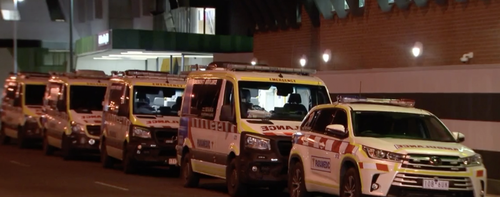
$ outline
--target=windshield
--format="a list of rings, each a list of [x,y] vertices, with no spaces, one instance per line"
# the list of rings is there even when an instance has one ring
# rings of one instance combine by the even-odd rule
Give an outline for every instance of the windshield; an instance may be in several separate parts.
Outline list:
[[[405,113],[372,111],[356,111],[353,113],[354,125],[354,134],[357,136],[369,137],[386,138],[409,139],[448,142],[455,142],[454,138],[449,131],[435,116],[418,114]]]
[[[46,90],[46,86],[44,85],[26,85],[24,95],[25,93],[25,105],[42,105],[43,103],[43,98]]]
[[[98,86],[88,86],[72,85],[70,88],[70,96],[69,100],[70,104],[70,110],[74,110],[79,113],[91,112],[92,111],[102,111],[102,102],[104,98],[106,91],[106,87]]]
[[[179,112],[182,99],[183,89],[177,88],[164,87],[144,86],[135,86],[133,91],[134,95],[134,114],[156,115],[173,116],[178,116],[178,110]]]
[[[267,82],[253,82],[241,81],[239,83],[241,118],[246,119],[260,119],[285,120],[302,121],[304,117],[310,109],[317,105],[321,104],[330,103],[330,101],[325,87],[323,86]]]

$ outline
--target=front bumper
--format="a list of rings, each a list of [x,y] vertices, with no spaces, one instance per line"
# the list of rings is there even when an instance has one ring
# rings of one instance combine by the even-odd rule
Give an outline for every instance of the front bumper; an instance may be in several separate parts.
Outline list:
[[[157,143],[152,139],[132,139],[127,145],[128,152],[132,157],[135,161],[145,165],[162,166],[176,166],[178,162],[177,161],[177,155],[176,151],[175,146],[177,142],[173,141],[167,144],[161,144]]]
[[[22,133],[24,131],[23,136],[26,139],[42,140],[42,130],[39,125],[38,122],[26,122],[23,127]]]
[[[378,161],[373,163],[364,163],[360,164],[360,173],[362,184],[362,194],[370,196],[405,197],[406,196],[441,197],[449,196],[456,197],[484,197],[486,194],[486,169],[482,166],[474,167],[470,167],[465,171],[460,172],[444,171],[436,171],[420,170],[400,168],[400,164],[396,164],[388,162],[382,162]],[[448,188],[434,189],[428,189],[423,187],[424,180],[442,181],[448,183]]]
[[[96,153],[100,152],[99,151],[99,146],[100,142],[98,138],[93,136],[91,137],[87,135],[83,134],[73,134],[69,136],[69,143],[70,149],[78,151]]]
[[[288,159],[292,144],[290,137],[279,137],[275,136],[271,138],[271,151],[265,151],[248,148],[243,148],[243,150],[238,157],[238,163],[242,170],[241,176],[241,180],[245,183],[250,185],[261,186],[286,185],[288,178],[287,171],[288,173]]]

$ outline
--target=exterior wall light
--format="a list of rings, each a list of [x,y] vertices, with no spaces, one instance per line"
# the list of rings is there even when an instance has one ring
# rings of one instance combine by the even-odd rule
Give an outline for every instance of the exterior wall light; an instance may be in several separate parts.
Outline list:
[[[322,56],[322,58],[325,63],[329,61],[330,60],[331,52],[331,51],[327,49],[327,51],[326,49]]]
[[[299,62],[302,67],[304,67],[305,66],[307,62],[306,57],[304,54],[300,59]]]
[[[257,59],[255,58],[254,57],[251,61],[251,65],[255,66],[257,63]]]
[[[413,47],[411,53],[412,51],[413,56],[416,57],[420,56],[422,54],[423,48],[423,44],[420,42],[416,42]]]

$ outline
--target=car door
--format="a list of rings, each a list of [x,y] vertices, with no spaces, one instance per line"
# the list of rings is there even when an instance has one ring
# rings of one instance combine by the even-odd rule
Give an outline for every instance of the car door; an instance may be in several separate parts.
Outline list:
[[[105,117],[105,121],[103,130],[105,131],[106,140],[105,141],[106,149],[109,155],[116,158],[121,158],[122,149],[123,149],[122,145],[124,140],[119,140],[122,138],[120,129],[122,129],[122,125],[120,123],[121,118],[118,115],[119,108],[123,107],[127,107],[129,106],[123,106],[121,99],[125,91],[125,85],[122,83],[112,83],[109,87],[109,95],[107,100],[105,104],[106,111],[103,112]]]
[[[235,99],[235,87],[233,83],[228,80],[224,80],[224,91],[220,106],[218,108],[216,116],[217,126],[217,140],[215,145],[216,153],[216,163],[219,164],[226,165],[227,157],[232,147],[238,147],[239,145],[240,136],[237,132],[236,124],[235,108],[236,104]],[[226,115],[232,118],[233,121],[221,121],[225,118],[221,118],[224,112],[221,109],[224,107],[230,107],[230,113]]]

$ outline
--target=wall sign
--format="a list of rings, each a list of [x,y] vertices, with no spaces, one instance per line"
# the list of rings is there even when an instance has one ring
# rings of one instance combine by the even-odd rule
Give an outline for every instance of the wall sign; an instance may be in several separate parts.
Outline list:
[[[98,37],[98,46],[103,46],[108,44],[109,42],[109,32],[104,32],[106,33],[99,34]]]

